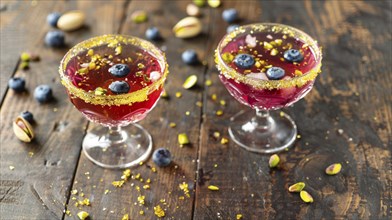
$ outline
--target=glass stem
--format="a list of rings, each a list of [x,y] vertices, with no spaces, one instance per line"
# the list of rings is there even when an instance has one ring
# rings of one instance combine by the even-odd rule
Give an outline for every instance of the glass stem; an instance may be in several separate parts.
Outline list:
[[[261,110],[256,108],[256,116],[252,118],[252,123],[256,126],[262,129],[267,130],[271,127],[270,115],[268,110]]]
[[[121,127],[120,126],[116,126],[114,127],[109,127],[108,135],[107,137],[109,141],[114,142],[119,142],[123,140],[124,138]]]

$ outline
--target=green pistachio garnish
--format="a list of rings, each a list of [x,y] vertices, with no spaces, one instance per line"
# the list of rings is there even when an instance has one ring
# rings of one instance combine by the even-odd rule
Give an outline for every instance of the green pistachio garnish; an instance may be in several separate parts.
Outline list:
[[[196,86],[197,80],[197,76],[195,75],[191,75],[188,77],[187,78],[183,84],[183,88],[185,89],[189,89],[193,87],[195,84]]]
[[[279,156],[277,154],[273,154],[273,156],[272,154],[269,160],[269,167],[272,168],[277,167],[278,163],[279,165],[280,160]]]
[[[178,135],[178,143],[181,145],[189,144],[189,140],[188,137],[186,133],[182,133]]]
[[[100,87],[97,87],[94,92],[95,95],[105,95],[107,92],[107,90]]]
[[[134,21],[136,23],[142,23],[146,21],[147,21],[148,17],[147,13],[146,12],[142,10],[138,10],[138,11],[133,12],[131,16],[132,21]]]
[[[300,196],[303,201],[307,203],[312,203],[314,201],[313,198],[307,191],[303,190],[300,192]]]
[[[334,175],[338,174],[341,170],[342,166],[341,163],[336,163],[334,164],[333,164],[329,166],[325,169],[326,174],[330,175]]]
[[[296,183],[292,185],[288,188],[289,192],[301,192],[305,187],[305,183],[303,182],[299,182],[297,183]]]

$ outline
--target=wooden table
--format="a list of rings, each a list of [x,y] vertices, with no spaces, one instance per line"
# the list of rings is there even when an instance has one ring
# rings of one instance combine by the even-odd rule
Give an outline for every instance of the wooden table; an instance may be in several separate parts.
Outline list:
[[[76,214],[82,210],[90,213],[91,219],[120,219],[127,213],[131,219],[157,219],[152,208],[158,205],[165,210],[166,219],[236,219],[239,214],[245,219],[392,219],[392,187],[391,134],[392,130],[391,67],[391,1],[224,1],[220,8],[202,7],[203,34],[196,38],[185,40],[175,38],[171,30],[174,24],[186,15],[185,8],[190,1],[131,1],[127,0],[105,1],[5,1],[1,2],[0,20],[1,26],[1,84],[0,88],[1,106],[1,180],[0,191],[1,219],[77,219]],[[156,108],[140,124],[151,132],[155,147],[166,147],[172,152],[174,164],[167,168],[157,168],[157,172],[151,171],[154,164],[151,160],[131,171],[135,179],[130,179],[120,188],[113,187],[112,182],[120,179],[123,171],[103,169],[91,163],[81,152],[81,144],[86,131],[96,125],[90,123],[73,107],[60,83],[57,71],[61,58],[70,47],[83,40],[93,36],[110,33],[121,33],[142,37],[149,26],[158,26],[165,40],[155,43],[165,49],[170,67],[170,73],[166,87],[170,98],[160,100]],[[221,18],[222,10],[232,7],[238,9],[242,24],[257,22],[278,22],[298,27],[317,39],[324,49],[323,69],[312,91],[302,100],[285,110],[296,120],[301,137],[289,151],[280,153],[282,168],[271,170],[268,166],[269,156],[247,152],[231,141],[225,145],[213,135],[215,131],[228,138],[227,128],[230,116],[247,108],[233,99],[219,81],[213,58],[213,52],[228,26]],[[50,28],[46,23],[47,14],[54,11],[64,12],[78,8],[87,14],[86,28],[66,34],[67,48],[51,49],[44,45],[44,36]],[[12,121],[24,110],[32,111],[36,120],[34,127],[36,139],[27,145],[17,140],[12,131]],[[31,95],[38,84],[50,84],[54,90],[55,102],[39,105]],[[297,194],[287,192],[288,185],[300,181],[306,182],[306,189],[314,196],[314,204],[305,204]],[[19,56],[24,51],[32,51],[40,54],[41,62],[32,62],[28,71],[18,70]],[[205,65],[188,66],[181,62],[181,53],[186,49],[195,49]],[[28,92],[17,94],[6,86],[11,76],[26,77]],[[137,9],[147,10],[149,17],[148,23],[134,24],[129,15]],[[185,90],[180,86],[190,73],[199,76],[197,89]],[[326,176],[324,168],[335,161],[343,164],[342,172],[335,176]],[[188,133],[191,145],[180,148],[177,142],[177,133]],[[75,206],[78,200],[89,199],[90,205]],[[178,185],[188,183],[189,197]],[[140,206],[137,199],[141,195],[145,196],[145,204]],[[208,185],[217,185],[220,191],[210,191]],[[143,189],[147,179],[151,180],[150,189]],[[214,114],[218,110],[223,110],[223,115],[219,117]],[[183,93],[181,98],[174,97],[177,91]],[[213,82],[211,86],[205,86],[206,79]],[[218,104],[221,99],[226,101],[225,107]],[[171,121],[178,125],[174,128],[168,127]],[[202,107],[197,107],[196,102],[202,102]],[[211,98],[214,93],[217,97],[216,101]]]

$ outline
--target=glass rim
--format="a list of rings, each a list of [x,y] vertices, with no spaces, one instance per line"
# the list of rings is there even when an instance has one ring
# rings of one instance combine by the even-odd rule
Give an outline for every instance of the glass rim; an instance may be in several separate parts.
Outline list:
[[[59,71],[61,82],[71,95],[78,97],[87,103],[98,105],[130,105],[133,103],[144,101],[148,99],[148,95],[162,86],[169,72],[165,54],[153,44],[147,41],[134,36],[118,34],[108,34],[90,38],[75,45],[66,53],[60,63]],[[162,69],[162,75],[160,79],[145,87],[136,91],[130,93],[113,95],[95,95],[94,91],[87,91],[75,86],[70,79],[65,73],[68,62],[74,57],[78,55],[79,53],[101,45],[110,44],[115,45],[119,43],[134,45],[151,53],[158,61]]]
[[[304,32],[291,26],[277,23],[255,23],[238,27],[233,31],[225,35],[219,43],[217,48],[215,51],[215,60],[216,66],[220,72],[222,74],[227,78],[235,80],[252,86],[257,89],[276,89],[293,87],[295,86],[300,87],[304,85],[308,82],[315,79],[320,72],[321,72],[322,48],[318,46],[317,41]],[[260,32],[269,29],[278,33],[283,33],[300,39],[306,43],[315,55],[316,61],[315,66],[310,70],[300,76],[295,76],[290,79],[270,80],[265,80],[248,77],[238,72],[234,69],[227,65],[222,57],[221,50],[225,46],[233,39],[239,35],[246,33],[248,30],[256,32]]]

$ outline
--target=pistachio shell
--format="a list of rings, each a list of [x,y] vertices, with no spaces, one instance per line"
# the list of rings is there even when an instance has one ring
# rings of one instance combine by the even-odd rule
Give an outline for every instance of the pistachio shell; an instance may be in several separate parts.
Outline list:
[[[62,15],[59,19],[57,23],[58,28],[64,31],[72,31],[78,29],[82,27],[85,21],[85,15],[83,12],[79,11],[71,11]]]
[[[305,186],[305,183],[303,182],[300,182],[296,183],[292,185],[288,188],[289,192],[299,192],[303,190]]]
[[[199,7],[193,4],[188,4],[186,8],[186,11],[189,16],[199,16],[201,14],[200,9]]]
[[[202,27],[201,23],[199,19],[194,17],[186,17],[178,22],[173,28],[173,31],[176,37],[183,38],[189,38],[194,37],[201,33],[202,29]]]
[[[279,164],[280,160],[279,156],[277,154],[273,154],[273,156],[272,154],[269,160],[269,164],[270,168],[274,168],[275,167]]]
[[[313,198],[307,191],[303,190],[300,192],[300,196],[303,201],[307,203],[312,203],[314,201]]]
[[[326,173],[326,174],[330,175],[334,175],[338,174],[341,170],[342,166],[340,163],[337,163],[333,164],[327,167],[325,171]]]
[[[34,134],[33,129],[29,122],[24,119],[23,117],[19,116],[18,116],[13,123],[13,131],[17,138],[24,142],[32,142],[30,141],[34,138]]]

